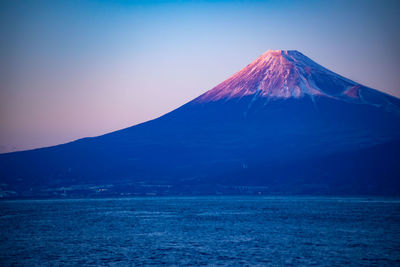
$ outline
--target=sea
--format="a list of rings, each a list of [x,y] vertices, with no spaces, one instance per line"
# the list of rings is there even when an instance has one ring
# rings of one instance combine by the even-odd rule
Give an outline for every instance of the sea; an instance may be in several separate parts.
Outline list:
[[[130,198],[38,200],[0,200],[0,266],[212,266],[400,266],[400,199],[379,198],[321,197],[274,197],[252,196],[211,196],[207,197],[152,197]]]

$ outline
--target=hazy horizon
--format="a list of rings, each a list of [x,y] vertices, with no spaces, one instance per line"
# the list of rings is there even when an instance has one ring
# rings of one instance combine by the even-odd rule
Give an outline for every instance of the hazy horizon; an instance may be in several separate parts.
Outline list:
[[[345,77],[372,88],[400,97],[399,77],[400,57],[396,47],[400,47],[398,14],[400,3],[396,1],[334,1],[327,2],[311,1],[261,1],[241,2],[211,1],[207,2],[153,1],[93,1],[89,2],[67,1],[2,1],[0,5],[2,42],[0,72],[2,83],[0,94],[1,103],[0,118],[0,153],[55,145],[90,136],[96,136],[137,124],[160,116],[180,106],[212,88],[251,62],[268,49],[297,50],[323,66]]]

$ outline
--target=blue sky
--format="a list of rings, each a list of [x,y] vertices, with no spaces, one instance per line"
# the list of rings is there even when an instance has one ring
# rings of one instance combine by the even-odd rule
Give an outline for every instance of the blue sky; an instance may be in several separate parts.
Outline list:
[[[215,86],[246,65],[268,49],[296,49],[322,65],[344,76],[363,84],[399,97],[400,40],[398,15],[400,11],[400,1],[182,1],[39,1],[3,0],[0,4],[1,57],[0,70],[1,85],[0,98],[0,151],[11,151],[53,145],[88,136],[94,136],[133,125],[159,116],[181,105]]]

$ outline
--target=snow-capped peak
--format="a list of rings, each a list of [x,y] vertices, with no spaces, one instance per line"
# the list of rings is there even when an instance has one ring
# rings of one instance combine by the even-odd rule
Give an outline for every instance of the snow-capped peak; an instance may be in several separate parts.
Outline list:
[[[301,53],[295,50],[268,50],[247,66],[214,88],[197,98],[195,102],[208,102],[223,99],[239,98],[250,95],[255,95],[261,97],[282,99],[289,98],[300,98],[307,95],[312,96],[322,96],[353,100],[359,99],[359,90],[362,86],[354,82],[328,70],[313,61]]]

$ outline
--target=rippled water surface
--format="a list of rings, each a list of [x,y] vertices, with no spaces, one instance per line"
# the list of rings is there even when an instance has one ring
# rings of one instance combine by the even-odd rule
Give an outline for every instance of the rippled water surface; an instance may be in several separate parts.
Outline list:
[[[153,198],[61,200],[0,201],[0,262],[2,266],[15,265],[145,265],[158,264],[179,265],[331,265],[400,265],[400,199],[334,198],[275,197],[157,197]]]

